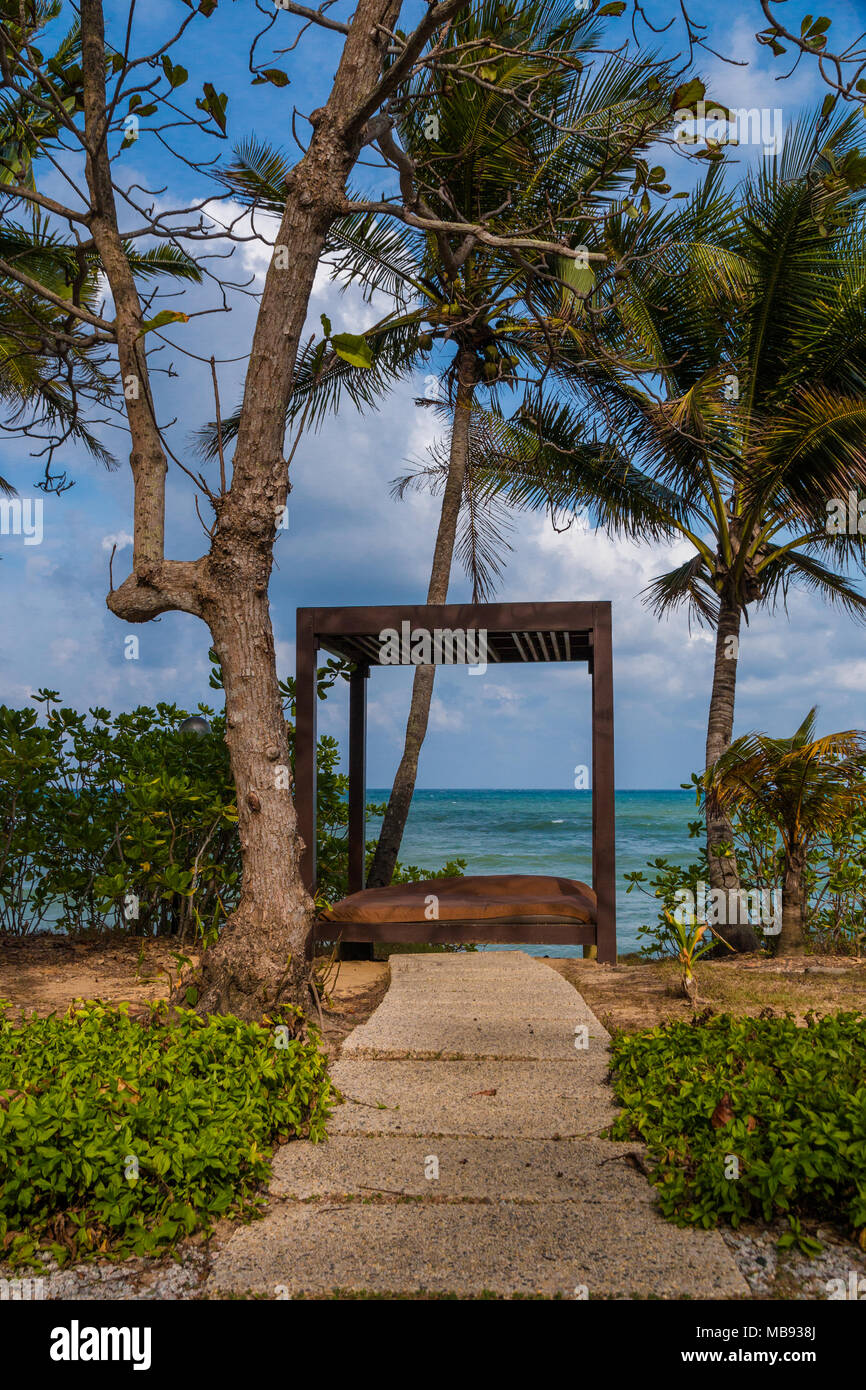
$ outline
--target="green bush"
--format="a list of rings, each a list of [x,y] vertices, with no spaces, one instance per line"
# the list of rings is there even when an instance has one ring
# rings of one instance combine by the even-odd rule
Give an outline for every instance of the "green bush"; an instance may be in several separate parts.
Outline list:
[[[856,1013],[837,1013],[798,1027],[793,1018],[737,1019],[727,1015],[689,1023],[679,1022],[613,1038],[614,1093],[624,1109],[609,1131],[612,1139],[640,1138],[648,1145],[663,1213],[681,1225],[715,1226],[722,1221],[736,1227],[744,1218],[787,1216],[791,1228],[781,1243],[796,1243],[810,1253],[820,1247],[802,1234],[800,1223],[806,1217],[835,1219],[859,1234],[862,1245],[866,1234],[866,1018]]]
[[[56,692],[42,690],[34,699],[44,707],[45,724],[39,724],[36,711],[0,708],[0,816],[3,850],[0,854],[0,925],[19,934],[47,923],[65,930],[124,928],[140,934],[175,932],[182,937],[202,935],[236,902],[239,888],[236,811],[224,740],[224,718],[203,707],[212,721],[212,737],[195,739],[177,730],[186,712],[166,703],[115,716],[98,707],[85,714],[60,705]]]
[[[125,1007],[84,1006],[61,1017],[31,1018],[16,1027],[0,1002],[0,1252],[17,1264],[35,1260],[42,1251],[62,1263],[95,1253],[150,1254],[171,1247],[181,1236],[209,1227],[215,1218],[254,1212],[270,1173],[270,1145],[298,1136],[320,1141],[335,1097],[315,1034],[308,1039],[293,1037],[290,1023],[269,1028],[224,1016],[204,1020],[185,1010],[169,1025],[154,1007],[149,1024],[132,1021]]]
[[[178,731],[188,712],[166,702],[114,716],[107,709],[93,708],[85,714],[62,706],[57,692],[41,689],[34,698],[45,714],[41,723],[36,710],[0,707],[0,930],[22,935],[45,925],[68,931],[125,930],[137,935],[174,935],[182,942],[209,945],[239,900],[241,873],[235,792],[225,740],[225,716],[202,704],[197,708],[211,722],[211,735],[197,738]],[[334,902],[347,894],[348,778],[339,771],[339,745],[333,737],[323,736],[317,742],[317,825],[318,899]],[[291,763],[294,759],[294,681],[281,682]],[[331,661],[318,671],[321,698],[345,673],[343,663]],[[398,866],[397,879],[427,877],[425,870]],[[214,666],[210,685],[221,690],[221,672]],[[461,873],[458,860],[438,873]]]

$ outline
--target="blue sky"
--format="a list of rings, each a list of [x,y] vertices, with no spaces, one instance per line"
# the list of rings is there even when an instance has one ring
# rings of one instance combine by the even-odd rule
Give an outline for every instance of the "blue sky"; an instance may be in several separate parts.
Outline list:
[[[71,449],[60,462],[77,482],[64,496],[45,498],[43,543],[27,547],[22,537],[0,536],[0,590],[3,600],[0,700],[20,706],[40,685],[58,689],[68,704],[126,709],[163,698],[190,707],[208,699],[208,630],[186,615],[167,614],[157,623],[131,629],[105,609],[110,547],[116,540],[115,583],[125,576],[130,558],[131,482],[118,431],[111,440],[122,464],[110,474]],[[281,675],[294,671],[294,612],[299,605],[423,602],[439,504],[424,496],[392,501],[389,482],[434,441],[436,422],[413,402],[423,391],[422,376],[397,388],[377,412],[361,417],[351,407],[301,442],[293,466],[288,530],[277,541],[271,601]],[[505,599],[610,599],[614,605],[617,777],[619,787],[675,787],[702,764],[713,649],[711,639],[680,616],[659,624],[638,597],[651,578],[686,556],[686,550],[611,542],[579,521],[559,535],[539,516],[518,520],[498,597]],[[576,764],[589,762],[588,680],[581,667],[511,668],[472,678],[462,669],[440,671],[418,785],[430,787],[569,787]],[[736,728],[790,732],[813,703],[821,705],[821,729],[861,726],[866,685],[866,632],[806,595],[794,595],[788,615],[757,615],[742,637]],[[196,29],[195,51],[176,54],[199,84],[204,76],[229,93],[229,135],[235,140],[252,131],[290,149],[292,107],[307,112],[321,101],[334,68],[337,40],[312,32],[285,62],[293,84],[284,90],[249,85],[245,61],[250,5],[241,0]],[[712,93],[732,106],[781,106],[786,123],[824,94],[813,69],[804,67],[784,84],[773,80],[784,69],[753,41],[763,22],[758,0],[745,0],[736,7],[712,7],[713,45],[749,65],[732,69],[708,57],[698,64]],[[381,670],[370,680],[369,783],[387,785],[400,754],[411,673]],[[176,350],[165,355],[177,374],[158,382],[159,404],[177,454],[213,410],[208,370]],[[228,360],[247,351],[255,309],[250,297],[234,295],[230,314],[200,318],[169,335],[179,347]],[[143,138],[129,162],[130,177],[161,191],[160,206],[180,207],[196,185],[195,177]],[[174,466],[169,474],[167,554],[192,558],[205,547],[188,480]],[[355,297],[341,297],[321,274],[310,304],[311,330],[325,311],[336,329],[359,331],[374,320],[375,311]],[[0,438],[0,469],[29,497],[40,470],[21,443]],[[152,0],[143,19],[142,38],[162,33],[184,9],[179,0]],[[261,277],[269,252],[251,241],[236,253],[237,278]],[[320,714],[320,729],[343,737],[346,695],[336,691]],[[853,37],[859,6],[840,2],[824,9],[841,33]],[[223,403],[237,400],[242,369],[236,365],[219,369]],[[470,598],[469,584],[455,567],[450,598]],[[124,639],[133,632],[139,639],[139,660],[124,660]],[[789,4],[785,22],[796,28],[806,5]],[[655,3],[650,14],[671,14],[675,6]],[[126,5],[108,5],[108,14],[125,14]],[[693,7],[702,20],[710,7]]]

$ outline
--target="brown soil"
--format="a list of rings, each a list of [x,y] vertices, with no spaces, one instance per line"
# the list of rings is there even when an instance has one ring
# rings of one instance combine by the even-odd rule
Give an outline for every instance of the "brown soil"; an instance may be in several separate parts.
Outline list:
[[[31,1014],[63,1013],[75,1000],[97,1000],[110,1004],[129,1003],[134,1014],[149,1003],[166,998],[183,965],[174,958],[179,949],[171,940],[120,936],[83,940],[47,935],[21,938],[0,937],[0,999],[11,1003],[10,1018]],[[371,1014],[385,993],[390,976],[387,962],[345,962],[332,966],[322,960],[318,969],[325,1045],[329,1053],[336,1054],[344,1036]],[[186,958],[195,966],[198,956],[191,951]],[[310,1016],[317,1021],[314,1008]]]
[[[698,962],[694,970],[699,996],[697,1008],[754,1017],[769,1009],[780,1015],[790,1012],[801,1022],[810,1010],[820,1015],[839,1010],[862,1011],[866,1002],[866,960],[831,956],[769,959],[757,956],[739,956],[727,960]],[[576,987],[605,1026],[629,1032],[692,1016],[692,1008],[680,991],[680,968],[676,962],[629,961],[606,967],[593,960],[549,958],[547,963]]]
[[[165,998],[180,969],[174,943],[164,939],[145,939],[122,936],[81,940],[49,935],[20,938],[0,937],[0,999],[11,1002],[12,1014],[64,1012],[74,1000],[95,999],[114,1004],[127,1001],[134,1009]],[[866,1001],[866,960],[847,957],[810,957],[782,960],[740,955],[728,960],[699,962],[696,968],[700,1008],[753,1016],[769,1008],[780,1014],[791,1012],[801,1021],[811,1009],[820,1015],[835,1010],[862,1010]],[[546,963],[573,983],[605,1025],[629,1031],[692,1015],[691,1007],[679,990],[679,967],[673,962],[624,961],[611,968],[585,959],[549,958]],[[316,963],[327,1051],[336,1053],[344,1036],[371,1015],[384,995],[390,976],[387,962],[350,961],[333,964],[323,960]]]
[[[341,1042],[355,1027],[367,1020],[383,998],[390,982],[390,970],[387,962],[347,961],[334,963],[322,961],[319,965],[317,974],[320,993],[325,1047],[332,1058],[338,1055]]]

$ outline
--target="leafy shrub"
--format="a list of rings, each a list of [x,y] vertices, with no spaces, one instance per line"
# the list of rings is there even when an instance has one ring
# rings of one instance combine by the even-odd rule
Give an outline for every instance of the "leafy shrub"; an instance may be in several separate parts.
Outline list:
[[[182,942],[210,943],[239,900],[241,873],[235,792],[225,740],[225,716],[203,704],[197,708],[211,723],[211,736],[191,737],[178,729],[188,712],[166,702],[114,716],[107,709],[93,708],[86,714],[62,706],[57,692],[41,689],[33,699],[44,708],[44,724],[35,710],[0,707],[0,929],[20,935],[46,924],[62,930],[125,930],[144,935],[173,934]],[[321,902],[333,902],[347,894],[348,778],[339,771],[339,744],[325,735],[317,743],[317,816],[318,896]],[[282,682],[290,757],[294,761],[294,681]],[[318,671],[321,698],[345,672],[342,663],[331,661]],[[426,878],[424,870],[401,866],[397,878]],[[463,865],[457,860],[438,874],[460,874]],[[210,685],[221,690],[220,669],[213,667]]]
[[[35,698],[44,708],[46,725],[39,725],[35,711],[0,708],[0,786],[3,792],[3,831],[8,854],[0,861],[0,919],[7,930],[23,932],[47,921],[62,929],[126,928],[141,933],[200,934],[238,900],[240,867],[236,831],[237,815],[224,740],[224,718],[201,706],[212,720],[212,737],[195,739],[178,731],[186,712],[166,703],[115,716],[100,707],[85,714],[60,706],[56,692],[42,690]]]
[[[93,1253],[146,1254],[170,1247],[180,1238],[228,1214],[252,1213],[270,1170],[269,1145],[297,1136],[321,1140],[335,1095],[314,1032],[309,1040],[294,1037],[288,1024],[281,1031],[223,1016],[204,1020],[185,1010],[169,1025],[153,1010],[149,1025],[131,1020],[126,1009],[87,1005],[60,1017],[34,1017],[14,1027],[0,1005],[0,1251],[15,1262],[32,1261],[40,1250],[63,1262]]]
[[[782,1240],[814,1253],[817,1244],[801,1234],[803,1217],[834,1218],[857,1232],[866,1248],[866,1018],[856,1013],[837,1013],[799,1027],[791,1016],[779,1019],[737,1019],[727,1015],[689,1023],[677,1022],[629,1035],[617,1034],[612,1045],[615,1095],[624,1109],[609,1131],[612,1139],[641,1138],[648,1146],[663,1213],[681,1225],[716,1226],[721,1220],[735,1227],[746,1217],[788,1216],[791,1232]],[[738,1176],[732,1176],[731,1156],[737,1159]]]

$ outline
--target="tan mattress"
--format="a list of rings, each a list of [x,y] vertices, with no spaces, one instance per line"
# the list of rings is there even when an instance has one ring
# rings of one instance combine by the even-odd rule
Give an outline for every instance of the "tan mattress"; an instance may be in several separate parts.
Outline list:
[[[552,922],[593,923],[596,919],[596,898],[592,889],[580,881],[559,877],[535,875],[479,875],[423,881],[362,890],[343,899],[321,915],[321,921],[367,924],[421,922],[425,920],[456,923],[468,923],[486,920],[506,921],[515,925]]]

